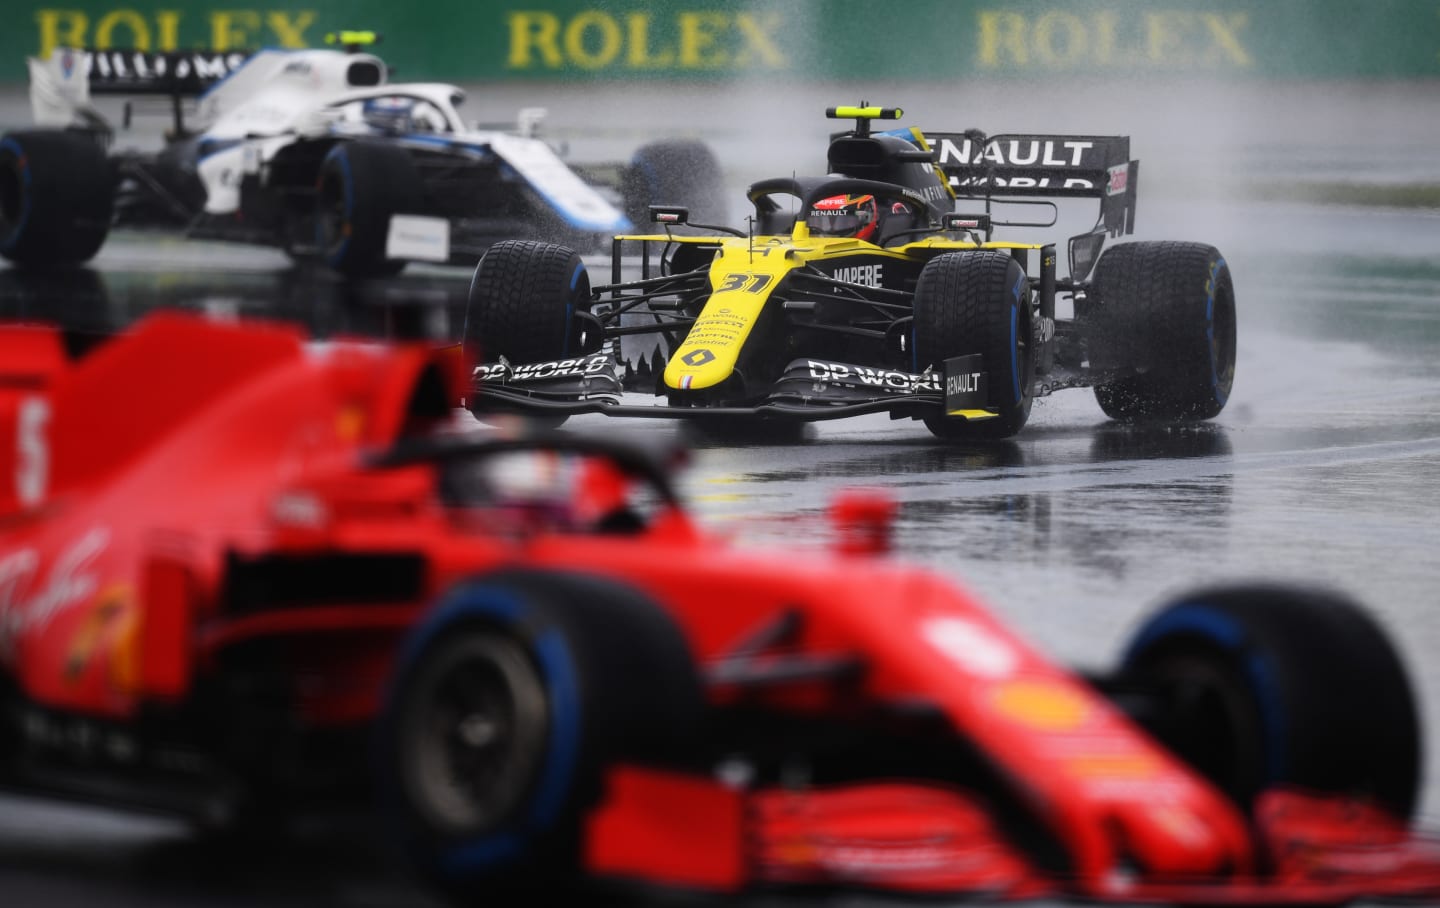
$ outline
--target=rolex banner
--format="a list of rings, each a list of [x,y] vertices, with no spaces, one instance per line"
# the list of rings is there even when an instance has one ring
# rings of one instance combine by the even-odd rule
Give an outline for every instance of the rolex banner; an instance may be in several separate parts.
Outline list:
[[[12,0],[0,38],[0,80],[23,82],[26,55],[45,55],[57,45],[116,50],[222,52],[322,46],[327,33],[356,28],[380,33],[377,50],[404,80],[759,80],[763,81],[1053,79],[1057,78],[1404,79],[1440,77],[1440,0],[1043,0],[915,0],[886,6],[869,0],[425,0],[405,5],[386,0],[325,0],[257,6],[189,0],[54,3]]]

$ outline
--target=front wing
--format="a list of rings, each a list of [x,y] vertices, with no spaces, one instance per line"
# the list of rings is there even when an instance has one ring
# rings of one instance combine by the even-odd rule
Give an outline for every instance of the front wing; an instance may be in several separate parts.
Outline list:
[[[1222,867],[1210,875],[1169,877],[1137,868],[1091,877],[1056,872],[1008,834],[981,793],[923,780],[864,780],[821,788],[735,788],[717,780],[620,765],[611,770],[603,803],[587,818],[583,859],[589,873],[676,888],[730,894],[783,890],[854,891],[915,897],[980,898],[1001,903],[1053,899],[1122,904],[1217,906],[1240,904],[1293,905],[1341,904],[1368,897],[1432,905],[1440,894],[1440,843],[1369,804],[1296,790],[1271,788],[1257,800],[1254,827],[1255,868]]]
[[[522,412],[574,415],[597,412],[612,416],[703,419],[708,418],[761,417],[797,421],[819,421],[887,411],[894,418],[921,418],[942,415],[965,420],[984,420],[998,415],[987,404],[987,389],[982,357],[972,354],[947,360],[940,371],[931,369],[918,373],[811,358],[794,359],[761,399],[744,406],[699,403],[691,405],[625,403],[621,368],[613,355],[603,352],[575,358],[515,366],[505,361],[477,366],[474,372],[474,398],[467,403],[475,413]]]

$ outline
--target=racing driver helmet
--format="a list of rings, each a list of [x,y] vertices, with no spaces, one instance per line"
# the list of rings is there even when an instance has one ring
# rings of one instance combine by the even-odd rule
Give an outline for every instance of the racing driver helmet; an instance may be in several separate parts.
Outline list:
[[[874,195],[857,196],[838,195],[819,200],[813,205],[806,221],[811,233],[819,236],[850,237],[873,242],[879,227],[878,209]]]

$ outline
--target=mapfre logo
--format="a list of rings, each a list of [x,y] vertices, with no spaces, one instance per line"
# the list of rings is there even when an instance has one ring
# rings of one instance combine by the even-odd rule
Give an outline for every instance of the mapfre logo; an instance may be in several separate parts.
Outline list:
[[[882,286],[883,276],[883,264],[870,264],[837,268],[832,275],[835,280],[877,288]]]

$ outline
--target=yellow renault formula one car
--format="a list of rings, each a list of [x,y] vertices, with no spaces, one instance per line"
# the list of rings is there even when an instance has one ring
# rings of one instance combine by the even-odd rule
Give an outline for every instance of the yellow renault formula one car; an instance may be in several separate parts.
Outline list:
[[[691,224],[683,207],[651,207],[663,234],[615,237],[610,283],[596,286],[576,251],[532,240],[499,243],[479,261],[470,292],[465,341],[477,363],[471,409],[479,416],[518,410],[557,420],[578,413],[721,420],[821,420],[875,412],[920,420],[940,439],[1009,438],[1026,424],[1034,397],[1071,387],[1092,387],[1103,412],[1121,420],[1207,420],[1222,411],[1232,386],[1236,348],[1234,287],[1226,261],[1212,245],[1187,242],[1128,242],[1100,252],[1106,238],[1133,233],[1138,169],[1124,136],[926,134],[915,128],[872,131],[872,121],[900,118],[899,108],[832,107],[827,116],[855,120],[855,128],[831,138],[825,176],[764,179],[747,190],[755,211],[746,230]],[[1101,212],[1092,229],[1068,240],[1069,277],[1057,277],[1055,245],[993,240],[996,227],[1053,227],[1061,202],[1097,198]],[[641,392],[659,401],[635,403]]]

